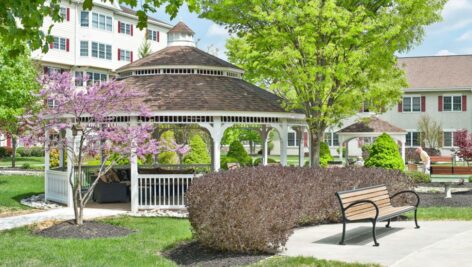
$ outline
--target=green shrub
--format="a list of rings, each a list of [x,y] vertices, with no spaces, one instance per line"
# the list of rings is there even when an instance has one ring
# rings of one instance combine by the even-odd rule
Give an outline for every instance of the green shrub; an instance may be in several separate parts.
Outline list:
[[[228,169],[228,163],[237,163],[238,161],[238,159],[231,157],[226,156],[222,156],[220,159],[220,168],[226,170]]]
[[[23,169],[30,169],[31,167],[29,163],[23,163],[21,167]]]
[[[30,148],[31,154],[31,156],[36,157],[43,157],[44,155],[44,148],[42,147],[32,147]]]
[[[422,172],[414,171],[410,171],[412,172],[407,172],[406,175],[416,183],[430,183],[431,181],[431,179],[430,175],[426,174]]]
[[[369,157],[365,161],[365,167],[379,167],[387,169],[395,169],[403,171],[405,167],[404,162],[400,154],[397,144],[388,134],[384,133],[378,137],[372,145],[369,150]]]
[[[25,148],[23,147],[18,147],[16,150],[16,155],[20,157],[24,157],[24,152]]]
[[[12,155],[12,148],[8,147],[0,147],[0,158],[11,157]]]
[[[176,152],[172,151],[164,151],[158,154],[158,163],[161,164],[178,164],[179,162],[179,158]],[[175,137],[174,132],[170,131],[165,131],[161,136],[159,140],[161,141],[159,142],[165,146],[167,146],[172,147],[174,142],[175,142]]]
[[[258,158],[254,160],[253,164],[254,166],[258,166],[262,164],[262,158]],[[274,163],[278,163],[277,161],[271,158],[268,158],[267,161],[269,164]]]
[[[50,150],[50,168],[55,168],[59,166],[59,153],[58,149],[54,148]]]
[[[328,162],[333,160],[333,158],[331,155],[331,153],[329,147],[325,142],[321,142],[320,147],[320,166],[325,167],[329,166],[328,165]]]
[[[247,152],[239,141],[234,141],[229,145],[229,150],[227,154],[227,157],[233,158],[237,160],[236,162],[240,163],[241,166],[252,166],[252,157],[249,156]]]
[[[472,183],[472,176],[469,176],[468,181],[470,183]]]
[[[184,157],[183,162],[186,164],[209,164],[211,163],[211,159],[207,149],[207,146],[204,141],[200,135],[195,135],[190,139],[190,143],[191,151]]]
[[[336,168],[332,169],[271,166],[261,166],[252,168],[241,168],[228,172],[222,172],[206,174],[193,182],[187,194],[187,206],[189,213],[189,219],[197,239],[204,245],[218,250],[238,252],[272,252],[285,244],[295,225],[340,222],[340,209],[334,192],[382,184],[386,185],[392,194],[402,190],[411,189],[414,183],[403,173],[397,170],[389,170],[377,168]],[[407,199],[407,195],[399,197],[397,204],[403,204]]]

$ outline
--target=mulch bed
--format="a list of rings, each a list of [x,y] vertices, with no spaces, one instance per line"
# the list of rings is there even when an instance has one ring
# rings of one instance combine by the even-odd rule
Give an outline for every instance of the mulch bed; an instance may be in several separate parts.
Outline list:
[[[175,262],[180,266],[208,266],[215,267],[238,266],[243,266],[255,263],[272,256],[267,254],[242,254],[218,251],[207,248],[195,241],[191,241],[193,242],[185,243],[163,253],[164,256]]]
[[[114,237],[118,237],[127,236],[135,231],[129,229],[109,224],[92,221],[85,221],[82,226],[77,225],[72,221],[67,221],[52,226],[37,232],[37,234],[46,237],[67,239],[70,238],[84,239],[101,238]]]
[[[445,198],[445,193],[419,193],[420,201],[420,207],[472,207],[472,190],[468,190],[470,191],[452,193],[452,198]]]

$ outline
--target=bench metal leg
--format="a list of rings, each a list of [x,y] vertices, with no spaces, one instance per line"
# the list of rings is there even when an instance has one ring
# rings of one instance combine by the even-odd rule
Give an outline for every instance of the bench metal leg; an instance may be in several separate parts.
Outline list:
[[[344,241],[345,241],[346,224],[346,223],[347,222],[343,220],[343,227],[342,238],[340,242],[339,241],[339,245],[345,245]]]
[[[373,234],[374,246],[379,246],[379,244],[376,239],[376,221],[374,220],[372,221],[373,225],[372,234]]]
[[[386,226],[384,227],[388,228],[391,228],[390,223],[391,223],[391,219],[388,219],[388,222]]]
[[[416,227],[414,228],[418,229],[421,227],[418,225],[417,218],[417,209],[415,209],[414,216],[415,223]]]

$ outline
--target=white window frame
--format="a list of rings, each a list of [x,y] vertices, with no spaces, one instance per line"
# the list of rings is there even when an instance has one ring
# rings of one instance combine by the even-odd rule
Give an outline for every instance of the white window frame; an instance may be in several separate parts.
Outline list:
[[[453,129],[443,129],[442,139],[443,148],[450,148],[457,147],[454,144],[454,133],[458,131],[459,130]],[[451,135],[451,145],[449,146],[445,145],[445,133],[450,133]]]
[[[68,8],[64,7],[61,6],[59,10],[59,14],[64,21],[68,20],[67,19],[67,9]]]
[[[89,41],[85,40],[81,40],[80,43],[80,56],[83,57],[88,57],[89,55],[89,51],[90,47],[89,45]],[[86,42],[86,49],[84,50],[83,44],[85,44]]]
[[[120,33],[122,34],[131,35],[131,23],[121,22],[120,23]]]
[[[413,148],[421,146],[421,132],[416,129],[407,129],[406,131],[407,133],[405,141],[405,147]],[[418,145],[414,145],[413,140],[414,140],[413,135],[413,133],[418,133]],[[410,142],[408,143],[407,137],[409,136],[407,135],[411,135]]]
[[[297,137],[297,132],[295,131],[289,131],[287,136],[287,147],[298,147],[299,143],[298,136]],[[293,134],[294,139],[294,143],[292,144],[289,143],[289,138],[288,136],[290,135]]]
[[[97,58],[99,59],[112,60],[112,46],[108,44],[101,43],[93,41],[91,43],[91,57]],[[94,54],[94,44],[96,47],[96,51]]]
[[[90,12],[86,11],[81,11],[80,14],[80,23],[81,27],[89,27],[90,23]],[[84,16],[86,13],[86,21],[84,17]]]
[[[445,112],[462,112],[462,104],[463,106],[462,99],[462,95],[458,94],[449,94],[447,95],[443,95],[442,98],[442,111]],[[446,110],[445,107],[445,98],[449,98],[450,96],[451,100],[451,110]],[[454,110],[455,105],[454,103],[454,99],[455,97],[459,97],[460,101],[460,105],[459,110]]]
[[[329,132],[325,132],[324,141],[330,148],[339,147],[339,137],[336,133],[335,131],[327,131]],[[337,144],[335,144],[334,140],[335,134],[337,137]],[[329,135],[328,139],[326,139],[326,135]]]
[[[113,25],[113,18],[110,16],[100,13],[96,12],[92,12],[92,28],[94,29],[112,32],[113,30],[112,23]]]
[[[131,61],[131,52],[130,50],[126,50],[120,49],[120,56],[119,60],[122,61],[132,62]]]
[[[421,112],[422,108],[422,99],[421,95],[409,95],[405,96],[405,94],[402,99],[402,112],[415,113]],[[414,98],[419,98],[419,109],[418,111],[414,111],[413,109],[414,105],[413,106]],[[409,111],[405,110],[406,105],[405,104],[405,98],[410,98],[410,106],[409,104],[410,109]]]
[[[106,73],[99,72],[95,71],[85,71],[84,75],[83,77],[87,77],[85,75],[87,75],[88,80],[88,84],[90,85],[95,83],[98,82],[108,81],[109,77]],[[97,81],[97,76],[99,76],[99,78]],[[105,77],[105,79],[101,79],[104,77]]]
[[[52,49],[56,50],[67,51],[67,38],[57,36],[53,36],[53,45]]]
[[[149,40],[153,41],[158,42],[158,31],[156,30],[147,29],[147,37],[146,35],[147,40]]]

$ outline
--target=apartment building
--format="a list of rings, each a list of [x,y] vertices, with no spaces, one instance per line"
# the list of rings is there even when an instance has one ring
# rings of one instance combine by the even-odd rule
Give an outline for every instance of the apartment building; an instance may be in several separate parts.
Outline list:
[[[108,2],[94,1],[93,10],[82,10],[82,1],[62,1],[60,14],[65,18],[62,22],[55,23],[51,33],[55,40],[49,44],[49,51],[44,54],[39,50],[33,51],[32,56],[47,73],[50,69],[72,71],[77,76],[81,77],[88,74],[92,80],[106,80],[113,74],[116,69],[139,58],[139,48],[145,40],[149,41],[152,53],[167,46],[167,33],[173,26],[155,18],[149,18],[147,28],[142,30],[137,28],[138,19],[134,10],[120,5],[116,1],[112,3]],[[50,18],[46,18],[44,24],[44,31],[47,32],[49,26],[53,23]]]

